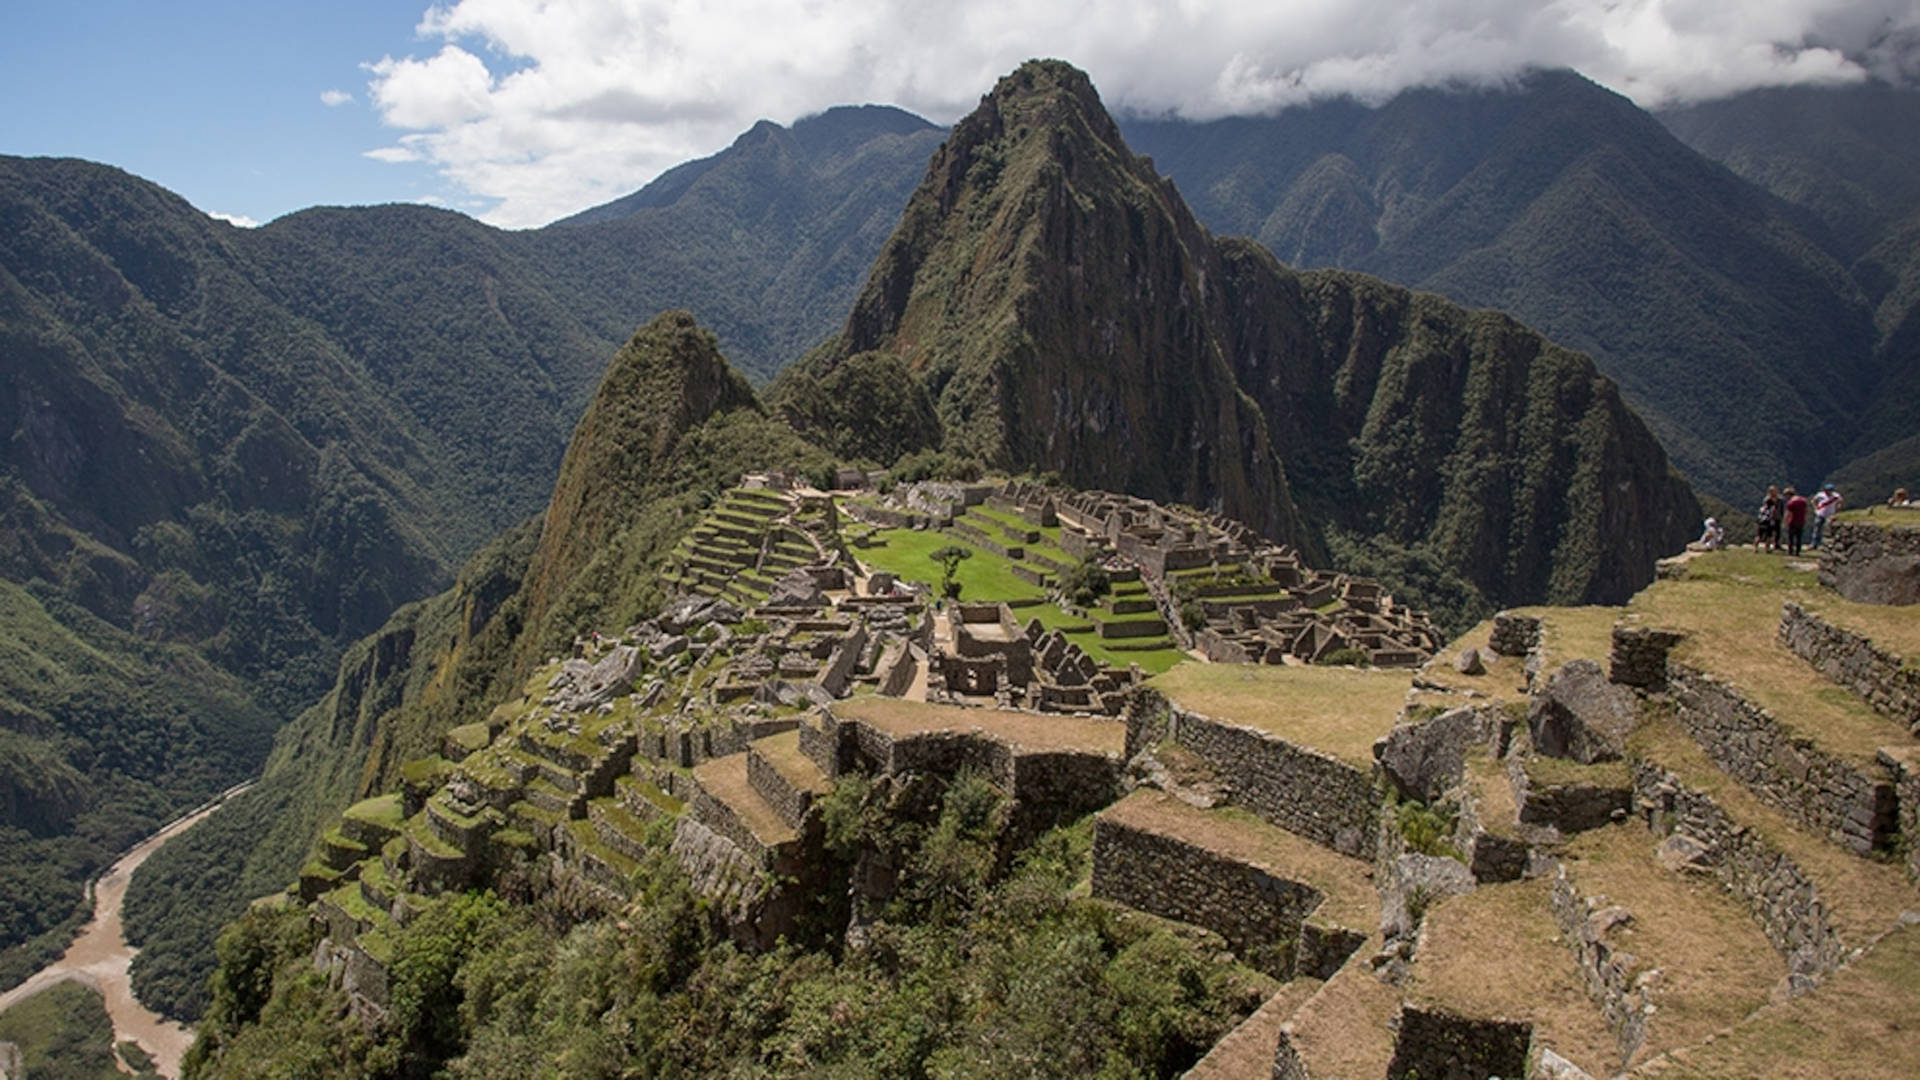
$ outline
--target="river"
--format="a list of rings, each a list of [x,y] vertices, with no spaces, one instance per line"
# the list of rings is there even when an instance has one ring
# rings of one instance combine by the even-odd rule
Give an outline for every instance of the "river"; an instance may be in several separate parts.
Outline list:
[[[69,979],[99,992],[112,1022],[116,1042],[133,1040],[154,1058],[155,1066],[163,1077],[178,1078],[182,1058],[193,1041],[193,1032],[145,1008],[132,994],[129,978],[130,963],[137,950],[127,945],[122,928],[122,906],[131,874],[168,841],[211,814],[221,803],[249,787],[251,782],[236,786],[186,815],[178,818],[127,852],[93,883],[94,914],[60,959],[42,969],[16,987],[0,995],[0,1013],[19,1001]]]

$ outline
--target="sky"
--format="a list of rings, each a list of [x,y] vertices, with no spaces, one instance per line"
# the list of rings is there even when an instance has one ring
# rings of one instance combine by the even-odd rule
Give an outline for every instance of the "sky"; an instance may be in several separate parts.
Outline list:
[[[307,206],[412,201],[451,207],[507,228],[532,227],[634,191],[672,165],[719,151],[760,118],[786,123],[836,104],[892,103],[944,124],[966,113],[1000,76],[1034,55],[1064,58],[1087,70],[1111,109],[1200,119],[1268,111],[1340,94],[1375,102],[1413,85],[1495,86],[1532,67],[1571,67],[1650,108],[1764,86],[1920,77],[1920,0],[1023,0],[465,0],[428,6],[417,0],[94,0],[4,0],[0,19],[0,154],[77,156],[118,166],[173,190],[212,215],[250,226]]]

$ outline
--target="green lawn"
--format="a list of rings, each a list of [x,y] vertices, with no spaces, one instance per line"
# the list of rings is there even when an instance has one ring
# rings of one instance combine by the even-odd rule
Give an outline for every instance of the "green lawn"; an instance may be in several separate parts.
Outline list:
[[[953,544],[968,548],[974,555],[961,563],[956,576],[962,586],[961,600],[972,602],[985,602],[1031,598],[1045,596],[1042,589],[1018,578],[1012,573],[1011,561],[969,543],[933,530],[887,529],[874,533],[876,546],[858,550],[858,557],[874,569],[892,572],[904,580],[919,581],[937,588],[941,575],[941,566],[929,557],[934,550]]]
[[[928,556],[937,548],[957,542],[975,552],[972,557],[962,562],[957,575],[962,584],[962,600],[986,602],[1044,597],[1044,591],[1012,575],[1011,561],[936,531],[896,529],[878,531],[874,537],[885,545],[859,550],[857,555],[873,569],[893,572],[903,579],[937,586],[941,567]],[[1120,667],[1137,662],[1149,675],[1164,672],[1188,657],[1176,648],[1137,651],[1115,650],[1104,643],[1093,629],[1066,635],[1099,663]],[[1049,603],[1015,610],[1020,625],[1037,616],[1048,629],[1090,625],[1091,619],[1072,616]]]

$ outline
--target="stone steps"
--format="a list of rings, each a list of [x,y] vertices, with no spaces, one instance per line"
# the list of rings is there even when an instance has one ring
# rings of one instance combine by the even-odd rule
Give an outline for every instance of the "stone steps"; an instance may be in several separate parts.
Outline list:
[[[1279,979],[1331,976],[1379,923],[1378,902],[1368,863],[1333,852],[1237,809],[1198,809],[1162,792],[1140,788],[1095,818],[1092,895],[1218,932],[1247,964]]]
[[[600,842],[630,859],[639,860],[645,858],[647,824],[629,812],[621,799],[611,796],[588,801],[586,816]]]
[[[685,809],[685,803],[639,776],[629,775],[617,778],[615,782],[615,796],[632,816],[641,820],[652,820],[661,816],[678,817]]]
[[[568,822],[561,832],[567,855],[584,878],[612,893],[621,900],[631,899],[633,892],[633,879],[640,868],[639,861],[603,843],[592,822],[582,819]]]
[[[799,835],[753,787],[748,778],[747,754],[743,752],[712,759],[692,768],[689,811],[695,820],[734,843],[749,860],[764,867],[771,866],[782,849],[796,842]]]
[[[747,749],[747,777],[753,788],[790,829],[801,830],[815,798],[831,790],[831,782],[812,760],[801,751],[798,728],[753,741]]]

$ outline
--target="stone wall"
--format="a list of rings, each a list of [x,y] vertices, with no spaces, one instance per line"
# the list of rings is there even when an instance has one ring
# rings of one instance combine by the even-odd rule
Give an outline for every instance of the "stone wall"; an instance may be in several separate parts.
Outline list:
[[[1167,836],[1139,830],[1106,818],[1097,818],[1094,827],[1092,895],[1219,933],[1245,964],[1282,980],[1293,977],[1296,951],[1303,920],[1323,901],[1323,894],[1308,886]]]
[[[1920,672],[1907,667],[1903,658],[1877,647],[1870,639],[1829,623],[1790,600],[1783,607],[1779,633],[1782,642],[1831,681],[1851,691],[1882,714],[1902,724],[1915,734],[1920,736]]]
[[[1900,525],[1856,521],[1834,523],[1828,529],[1820,551],[1819,582],[1857,603],[1910,605],[1920,601],[1920,527],[1920,515],[1910,515],[1914,521]],[[1889,516],[1900,512],[1888,510]]]
[[[1730,819],[1706,793],[1687,787],[1676,775],[1646,761],[1633,762],[1634,812],[1644,818],[1656,834],[1680,833],[1706,846],[1715,875],[1753,913],[1771,944],[1787,959],[1791,974],[1813,978],[1835,970],[1846,954],[1846,946],[1827,917],[1815,885],[1791,858],[1772,847],[1760,835]]]
[[[1503,1019],[1465,1017],[1437,1008],[1418,1008],[1408,1004],[1401,1009],[1394,1057],[1387,1071],[1388,1080],[1431,1080],[1435,1078],[1463,1078],[1524,1077],[1532,1034],[1531,1023]]]
[[[1673,631],[1619,624],[1613,629],[1609,676],[1613,683],[1652,690],[1662,689],[1666,686],[1668,655],[1683,636]]]
[[[1901,834],[1907,840],[1903,846],[1909,875],[1920,882],[1920,748],[1912,747],[1884,748],[1878,754],[1881,764],[1889,769],[1894,778],[1898,807],[1897,821]]]
[[[1565,940],[1571,945],[1590,996],[1596,1001],[1617,1039],[1623,1059],[1630,1060],[1644,1043],[1650,1018],[1655,1011],[1648,984],[1638,980],[1639,968],[1632,954],[1618,947],[1611,935],[1615,928],[1629,923],[1632,915],[1624,909],[1606,904],[1606,898],[1582,895],[1563,867],[1557,867],[1549,904]]]
[[[1249,729],[1168,707],[1168,732],[1175,742],[1199,755],[1234,791],[1234,801],[1264,819],[1346,855],[1363,858],[1371,856],[1370,842],[1378,801],[1371,774],[1325,754]],[[1129,720],[1129,748],[1134,724]]]
[[[1831,841],[1862,856],[1891,846],[1895,836],[1895,791],[1890,781],[1846,760],[1827,753],[1783,728],[1773,715],[1741,696],[1735,688],[1697,670],[1670,664],[1670,686],[1676,718],[1715,763],[1766,802],[1802,824],[1825,833]]]
[[[1523,657],[1539,646],[1541,637],[1541,621],[1538,617],[1521,615],[1510,612],[1500,612],[1495,616],[1492,630],[1489,637],[1489,648],[1498,655]]]

